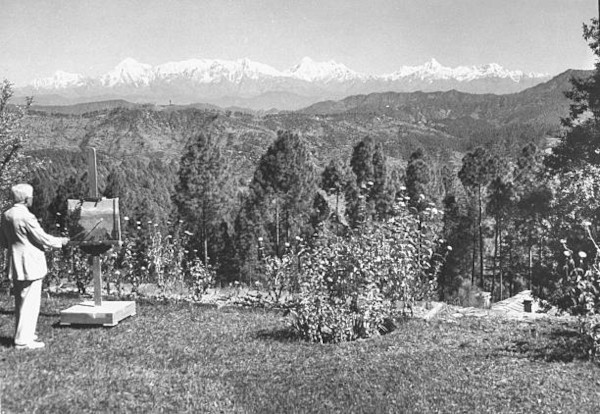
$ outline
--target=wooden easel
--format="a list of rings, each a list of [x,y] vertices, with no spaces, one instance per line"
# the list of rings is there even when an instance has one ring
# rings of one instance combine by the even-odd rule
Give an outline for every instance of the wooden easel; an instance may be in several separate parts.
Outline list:
[[[60,325],[82,324],[111,326],[116,326],[122,319],[136,314],[136,307],[134,301],[102,301],[102,283],[101,260],[100,255],[111,248],[110,244],[102,244],[97,246],[97,249],[91,248],[94,292],[94,299],[93,303],[89,301],[76,305],[61,312]],[[98,180],[97,171],[96,152],[95,148],[89,148],[88,153],[88,168],[89,194],[88,201],[96,201],[100,200],[98,189]]]

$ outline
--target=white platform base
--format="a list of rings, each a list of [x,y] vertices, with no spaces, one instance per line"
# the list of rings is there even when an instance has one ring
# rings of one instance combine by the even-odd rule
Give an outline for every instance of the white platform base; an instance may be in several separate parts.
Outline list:
[[[132,316],[136,314],[136,306],[134,301],[105,301],[99,306],[95,306],[94,301],[87,301],[69,308],[60,312],[60,324],[64,325],[81,324],[92,325],[115,326],[122,320],[128,316]]]

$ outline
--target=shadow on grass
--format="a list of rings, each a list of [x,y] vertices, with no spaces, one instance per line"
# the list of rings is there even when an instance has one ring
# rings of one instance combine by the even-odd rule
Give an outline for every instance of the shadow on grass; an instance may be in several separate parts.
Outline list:
[[[59,322],[55,322],[52,326],[53,329],[74,329],[81,330],[100,329],[105,328],[103,329],[108,329],[113,328],[118,326],[119,325],[111,326],[105,326],[101,324],[77,324],[63,325]]]
[[[13,346],[13,337],[5,336],[0,336],[0,346],[6,348],[12,348]]]
[[[57,312],[51,312],[41,311],[39,314],[40,317],[57,317],[61,315]],[[14,310],[12,310],[0,309],[0,315],[14,315]]]
[[[48,298],[65,299],[71,299],[88,300],[94,297],[90,294],[83,294],[77,291],[65,291],[63,292],[57,292],[47,293],[46,291],[46,297]]]
[[[512,353],[518,353],[533,360],[542,360],[546,362],[562,362],[564,363],[576,361],[589,360],[588,350],[590,346],[582,336],[575,330],[561,329],[546,333],[542,333],[539,337],[528,340],[515,341],[504,349]]]
[[[269,330],[261,330],[256,335],[256,339],[267,340],[272,340],[289,343],[290,342],[304,342],[305,340],[296,332],[290,327],[284,327],[286,328],[281,328]],[[395,321],[388,319],[384,321],[384,324],[380,330],[380,335],[386,335],[394,331],[402,324],[409,320],[406,318],[402,318]],[[326,340],[325,343],[329,343],[331,341]]]
[[[272,340],[280,342],[298,342],[303,340],[290,328],[277,328],[279,329],[267,330],[262,330],[256,333],[256,338],[262,340]]]

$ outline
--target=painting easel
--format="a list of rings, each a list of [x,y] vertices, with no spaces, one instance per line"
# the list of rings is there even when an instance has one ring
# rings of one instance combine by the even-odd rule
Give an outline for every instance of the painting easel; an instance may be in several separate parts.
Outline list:
[[[96,148],[88,148],[88,165],[89,197],[84,200],[68,200],[69,213],[77,212],[77,234],[71,238],[70,244],[77,245],[83,251],[92,256],[92,268],[94,292],[94,301],[86,301],[62,311],[60,315],[60,325],[72,325],[76,324],[89,325],[115,326],[125,318],[136,314],[135,301],[102,301],[102,284],[101,255],[113,247],[121,244],[120,225],[118,199],[108,199],[99,197],[96,155]]]

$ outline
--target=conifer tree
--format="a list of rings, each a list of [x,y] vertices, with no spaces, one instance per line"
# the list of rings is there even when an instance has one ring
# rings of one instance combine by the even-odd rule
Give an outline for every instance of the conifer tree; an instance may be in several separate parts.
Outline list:
[[[368,183],[373,181],[374,176],[373,163],[373,154],[375,145],[371,137],[368,136],[354,146],[350,162],[350,167],[355,175],[358,188],[366,189]]]
[[[563,124],[567,129],[567,133],[563,135],[560,144],[553,148],[551,156],[547,157],[547,165],[555,171],[570,171],[588,164],[600,165],[600,42],[598,19],[593,19],[590,25],[584,25],[584,38],[596,57],[595,68],[591,76],[583,78],[573,77],[571,81],[573,88],[564,95],[572,100],[569,116],[561,120]]]
[[[338,159],[332,159],[323,172],[321,178],[321,188],[329,195],[334,194],[336,197],[336,214],[339,215],[339,199],[342,194],[347,178],[347,174],[344,170],[344,167]]]
[[[454,296],[460,287],[463,281],[463,277],[467,272],[465,271],[469,266],[472,238],[471,225],[471,219],[467,213],[463,208],[463,203],[459,194],[449,193],[443,201],[444,210],[443,225],[443,237],[452,250],[448,252],[440,273],[438,281],[441,300],[446,300]]]
[[[312,209],[319,179],[313,159],[304,141],[296,134],[286,131],[279,131],[276,139],[260,159],[249,187],[249,191],[236,222],[238,265],[247,279],[251,276],[258,249],[257,241],[259,237],[263,239],[262,244],[267,253],[282,254],[284,243],[291,243],[296,236],[304,236],[312,234],[311,221]]]
[[[466,154],[463,158],[463,165],[458,175],[465,188],[471,195],[474,198],[478,213],[476,226],[474,226],[476,233],[474,233],[474,239],[478,238],[479,254],[480,287],[483,287],[484,266],[483,259],[483,205],[485,188],[493,176],[494,166],[493,158],[484,147],[478,147],[473,151]],[[475,275],[475,261],[476,253],[473,249],[472,281]],[[475,249],[475,242],[472,247]]]
[[[418,211],[423,211],[431,200],[428,196],[428,186],[431,180],[431,172],[429,166],[426,161],[424,153],[422,149],[419,149],[411,154],[406,170],[406,178],[405,178],[407,193],[410,199],[410,205]]]
[[[389,186],[386,161],[382,145],[374,142],[372,138],[368,136],[354,146],[350,161],[350,166],[355,178],[355,185],[349,183],[346,188],[346,200],[349,206],[348,217],[351,223],[358,223],[367,218],[376,217],[383,218],[390,213],[395,194],[393,189]],[[358,217],[362,215],[366,217]]]
[[[373,206],[372,208],[375,212],[377,218],[381,219],[385,219],[391,212],[394,199],[394,195],[391,194],[392,190],[389,186],[386,157],[385,157],[381,143],[377,143],[374,148],[372,160],[373,170],[373,185],[372,185],[369,193],[368,202]]]
[[[208,265],[211,255],[214,261],[219,256],[218,247],[213,244],[217,239],[223,221],[228,216],[231,203],[231,181],[227,164],[218,142],[213,136],[201,133],[191,139],[186,148],[180,162],[179,180],[175,187],[173,200],[178,209],[180,214],[187,222],[189,227],[200,243],[204,263]]]
[[[500,287],[500,291],[499,296],[501,301],[503,298],[503,266],[499,261],[503,256],[501,249],[502,243],[503,231],[512,208],[515,195],[514,185],[509,174],[497,174],[490,184],[487,210],[494,218],[494,249],[491,294],[495,294],[496,277],[497,271]]]

